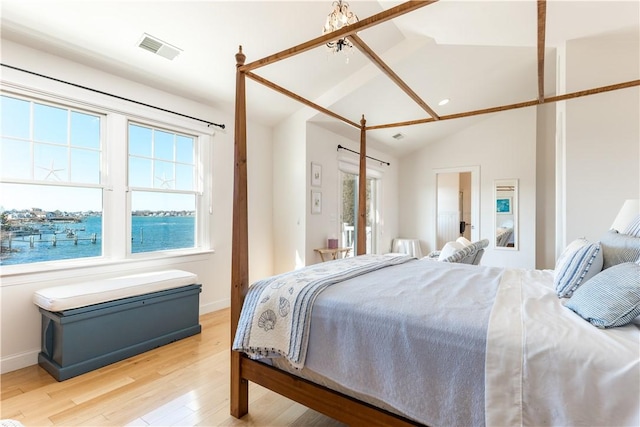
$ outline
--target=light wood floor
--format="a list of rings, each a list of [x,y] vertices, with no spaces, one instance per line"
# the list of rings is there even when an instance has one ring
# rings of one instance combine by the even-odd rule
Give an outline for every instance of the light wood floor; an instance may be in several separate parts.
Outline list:
[[[278,426],[343,426],[340,423],[254,384],[250,385],[250,413],[239,421],[229,415],[229,391],[230,337],[229,310],[223,310],[201,316],[202,333],[65,381],[59,383],[38,365],[1,375],[0,418],[17,420],[26,426]]]

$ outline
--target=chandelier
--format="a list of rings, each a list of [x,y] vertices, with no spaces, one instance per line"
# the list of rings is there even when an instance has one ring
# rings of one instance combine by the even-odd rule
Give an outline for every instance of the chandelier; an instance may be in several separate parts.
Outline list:
[[[341,0],[332,2],[333,9],[327,17],[326,22],[323,28],[323,35],[340,29],[345,26],[350,25],[359,21],[358,17],[354,13],[350,11],[348,3]],[[334,52],[339,52],[346,48],[352,48],[353,46],[351,42],[345,37],[328,43],[327,42],[327,47]]]

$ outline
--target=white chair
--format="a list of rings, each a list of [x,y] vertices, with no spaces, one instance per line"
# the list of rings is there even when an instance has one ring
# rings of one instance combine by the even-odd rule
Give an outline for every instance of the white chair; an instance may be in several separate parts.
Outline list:
[[[415,257],[419,259],[423,257],[420,245],[419,239],[415,239],[395,238],[392,243],[392,252],[397,253],[404,253]]]

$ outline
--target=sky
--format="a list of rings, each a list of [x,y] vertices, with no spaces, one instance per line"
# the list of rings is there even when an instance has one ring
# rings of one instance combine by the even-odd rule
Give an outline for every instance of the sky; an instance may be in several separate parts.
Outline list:
[[[66,184],[76,183],[95,186],[102,184],[100,170],[101,160],[105,153],[101,149],[101,131],[105,118],[98,115],[2,95],[0,107],[0,165],[3,182],[0,186],[0,206],[3,210],[40,208],[46,211],[102,211],[102,189],[50,185],[58,182]],[[128,182],[129,187],[143,189],[167,189],[190,190],[195,189],[195,137],[129,123],[128,136],[129,157],[128,162]],[[195,210],[194,195],[172,194],[136,191],[132,193],[132,210]],[[19,182],[44,181],[45,185],[33,185]]]

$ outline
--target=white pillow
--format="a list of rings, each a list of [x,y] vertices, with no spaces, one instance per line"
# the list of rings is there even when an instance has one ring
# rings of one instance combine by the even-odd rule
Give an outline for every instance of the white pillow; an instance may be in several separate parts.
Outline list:
[[[452,255],[459,250],[463,249],[464,247],[462,244],[456,241],[451,241],[453,242],[447,242],[442,249],[438,258],[438,261],[441,261],[446,258]]]
[[[466,238],[461,236],[462,237],[457,238],[456,241],[457,242],[463,245],[463,247],[469,246],[472,242],[467,239]]]

